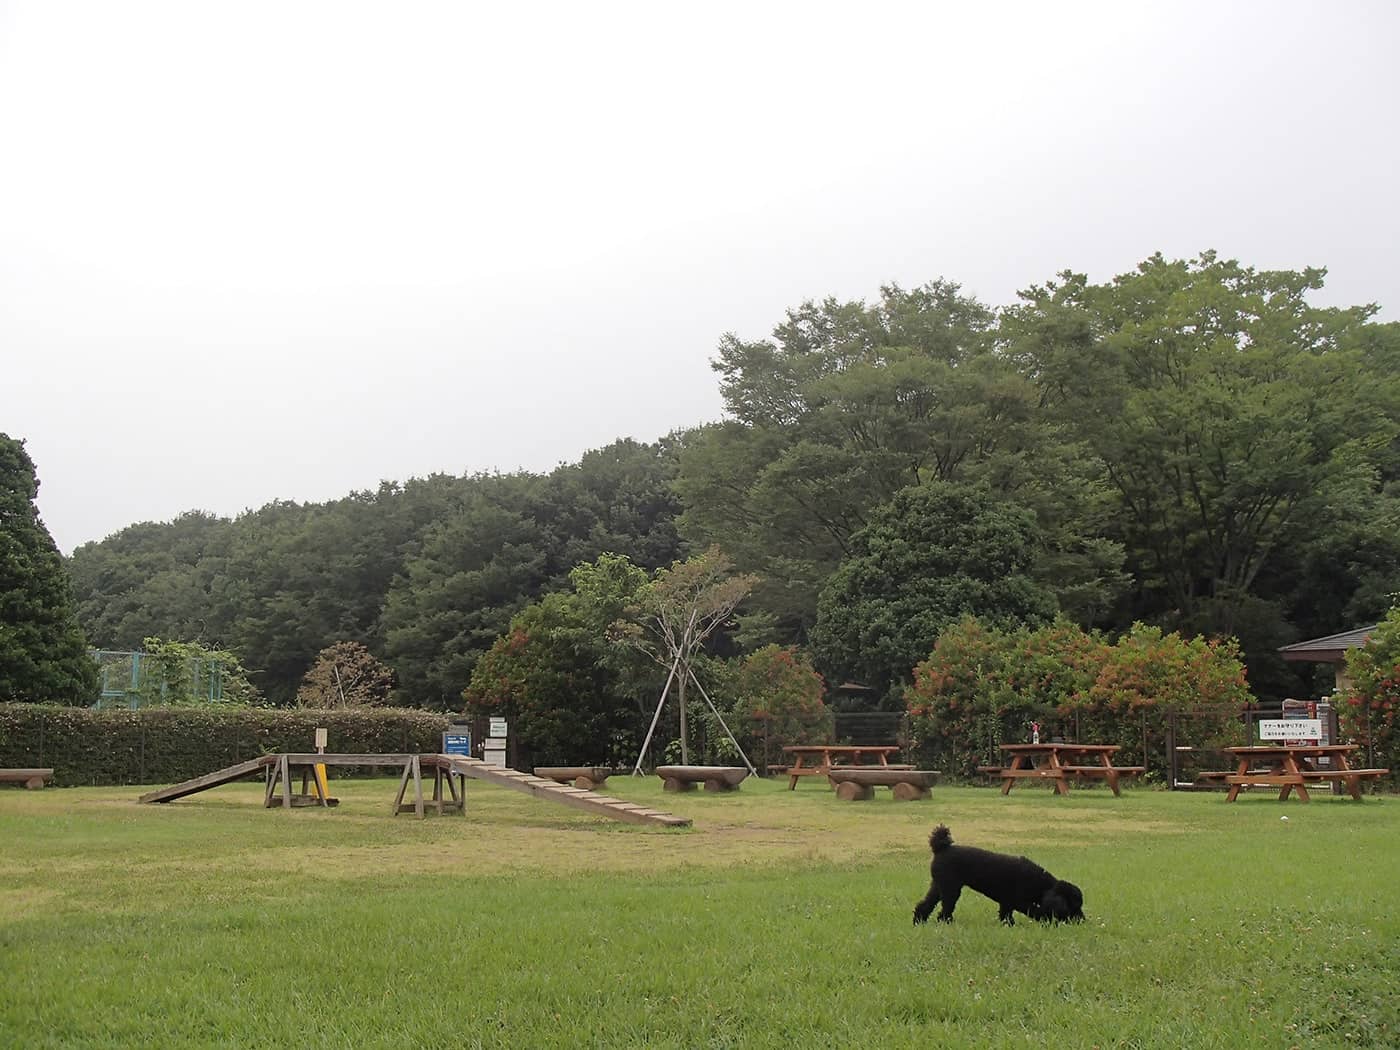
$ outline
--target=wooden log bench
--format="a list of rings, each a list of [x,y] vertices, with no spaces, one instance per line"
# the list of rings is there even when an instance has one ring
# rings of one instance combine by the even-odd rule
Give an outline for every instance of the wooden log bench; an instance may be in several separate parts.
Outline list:
[[[706,791],[715,792],[733,791],[748,776],[749,770],[744,767],[698,766],[659,766],[655,773],[662,778],[665,791],[682,792],[693,790],[698,785],[702,785]]]
[[[603,786],[614,770],[600,767],[565,766],[567,767],[535,767],[532,772],[535,776],[576,787],[585,790],[593,790]]]
[[[21,783],[27,789],[42,789],[47,781],[52,781],[55,771],[51,768],[5,768],[0,770],[0,782]]]
[[[873,798],[875,786],[887,786],[891,788],[895,799],[909,801],[929,798],[931,788],[938,775],[938,771],[918,770],[908,767],[887,766],[875,768],[833,767],[828,771],[828,779],[834,785],[837,797],[845,801],[869,800]]]

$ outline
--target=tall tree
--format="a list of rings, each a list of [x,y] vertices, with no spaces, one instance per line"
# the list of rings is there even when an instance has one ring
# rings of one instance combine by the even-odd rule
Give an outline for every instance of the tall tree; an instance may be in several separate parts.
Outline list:
[[[1133,272],[1096,287],[1076,273],[1028,290],[1003,322],[1003,337],[1036,383],[1048,412],[1093,451],[1116,498],[1116,537],[1125,545],[1138,589],[1130,614],[1215,633],[1233,633],[1251,618],[1261,573],[1305,537],[1315,537],[1329,528],[1330,509],[1359,506],[1357,496],[1376,489],[1378,466],[1393,447],[1400,422],[1397,377],[1370,367],[1358,341],[1373,308],[1325,309],[1309,305],[1308,295],[1322,287],[1324,270],[1257,271],[1208,252],[1193,260],[1148,259]],[[1383,344],[1369,350],[1375,359],[1386,356]]]
[[[853,537],[852,552],[823,589],[811,642],[818,666],[837,675],[855,677],[885,694],[896,684],[908,681],[916,664],[928,656],[942,628],[967,616],[1006,626],[1040,622],[1055,615],[1055,595],[1032,578],[1031,569],[1038,551],[1036,518],[1028,509],[995,497],[983,488],[944,482],[908,487],[874,515],[871,524]]]
[[[1080,603],[1087,607],[1111,602],[1120,553],[1111,544],[1085,547],[1084,518],[1097,510],[1093,464],[1065,450],[1060,432],[1040,421],[1036,389],[997,348],[993,312],[949,282],[939,281],[911,290],[886,286],[878,303],[807,302],[775,330],[773,339],[747,343],[730,334],[721,341],[716,363],[730,420],[702,431],[684,446],[677,487],[685,502],[682,530],[690,538],[723,546],[739,565],[764,576],[754,600],[777,613],[789,641],[798,638],[815,616],[816,597],[827,578],[852,551],[851,539],[900,489],[930,481],[983,481],[1001,491],[1041,495],[1047,518],[1062,526],[1043,533],[1043,543],[1058,544],[1059,561],[1042,563],[1058,573],[1066,590],[1091,584]],[[1068,488],[1083,499],[1064,499],[1055,494]]]
[[[97,671],[74,613],[70,584],[62,558],[35,505],[39,484],[33,463],[22,441],[0,432],[0,700],[89,704],[97,697]]]
[[[404,574],[396,579],[390,591],[383,618],[386,658],[398,676],[397,700],[404,704],[442,710],[456,709],[476,662],[508,627],[512,617],[541,593],[549,578],[550,559],[542,534],[528,514],[528,492],[539,480],[531,476],[480,477],[462,510],[427,530],[419,553],[406,559]]]
[[[634,758],[651,709],[646,704],[660,687],[660,678],[640,654],[611,645],[606,632],[647,583],[647,574],[620,555],[604,555],[595,562],[578,565],[570,575],[571,589],[549,593],[514,616],[507,631],[476,664],[464,697],[469,715],[500,715],[509,719],[518,761],[524,769],[530,764],[619,764]]]
[[[670,668],[668,686],[674,685],[679,717],[681,763],[689,762],[686,696],[689,684],[695,680],[693,667],[703,644],[726,623],[757,581],[755,576],[735,573],[731,561],[715,546],[702,554],[662,570],[638,593],[636,603],[627,617],[615,624],[619,640],[646,653],[659,665]]]

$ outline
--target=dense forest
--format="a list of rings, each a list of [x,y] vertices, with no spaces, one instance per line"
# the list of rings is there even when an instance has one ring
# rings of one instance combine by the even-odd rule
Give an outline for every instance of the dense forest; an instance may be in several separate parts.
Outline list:
[[[643,442],[624,438],[549,473],[421,477],[319,504],[275,503],[228,520],[194,510],[167,524],[138,523],[68,558],[77,618],[92,647],[133,650],[150,637],[194,641],[234,652],[270,701],[290,704],[319,651],[340,642],[360,643],[394,670],[396,704],[458,710],[475,667],[522,614],[578,584],[570,573],[611,553],[648,572],[716,547],[756,583],[722,642],[732,654],[798,643],[828,681],[861,680],[877,705],[903,688],[941,629],[973,607],[1012,624],[1064,617],[1084,627],[1119,632],[1138,622],[1191,634],[1238,637],[1257,696],[1281,696],[1307,687],[1274,655],[1277,646],[1382,618],[1400,581],[1400,325],[1374,323],[1375,307],[1323,308],[1312,303],[1325,271],[1260,271],[1207,253],[1192,261],[1154,258],[1102,285],[1067,271],[994,310],[943,279],[917,288],[885,287],[875,302],[811,301],[792,309],[767,339],[721,338],[714,362],[727,411],[722,421]]]

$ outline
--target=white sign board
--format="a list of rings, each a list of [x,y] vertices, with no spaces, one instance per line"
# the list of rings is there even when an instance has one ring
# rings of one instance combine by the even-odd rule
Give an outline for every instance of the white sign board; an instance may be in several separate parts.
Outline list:
[[[1320,719],[1290,719],[1262,720],[1258,723],[1259,729],[1260,740],[1319,740],[1322,736],[1322,724]]]
[[[507,736],[507,720],[499,717],[491,717],[489,720],[489,733],[490,737],[503,738]]]

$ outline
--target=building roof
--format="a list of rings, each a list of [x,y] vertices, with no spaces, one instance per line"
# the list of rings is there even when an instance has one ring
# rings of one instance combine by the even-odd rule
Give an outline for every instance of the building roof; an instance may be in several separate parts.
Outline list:
[[[1298,642],[1278,649],[1284,660],[1302,662],[1326,662],[1333,663],[1342,661],[1346,650],[1364,645],[1371,632],[1375,630],[1376,623],[1368,626],[1320,638]]]

